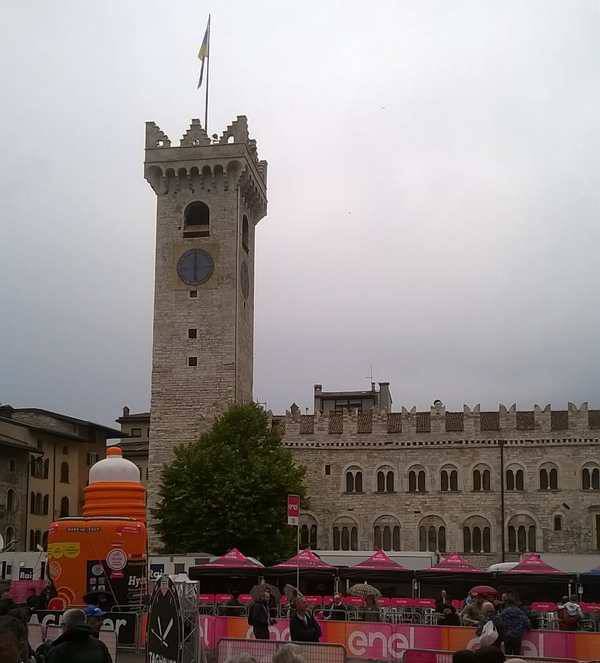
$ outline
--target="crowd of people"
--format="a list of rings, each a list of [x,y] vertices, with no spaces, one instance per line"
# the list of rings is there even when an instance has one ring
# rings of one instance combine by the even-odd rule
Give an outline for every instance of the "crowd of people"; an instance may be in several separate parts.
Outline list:
[[[34,595],[30,594],[25,605],[18,605],[10,598],[5,596],[0,599],[0,663],[112,663],[112,659],[106,645],[99,639],[103,613],[95,606],[88,606],[84,609],[74,608],[65,611],[62,617],[62,633],[52,641],[47,640],[34,651],[29,643],[28,624],[32,611],[39,609]]]

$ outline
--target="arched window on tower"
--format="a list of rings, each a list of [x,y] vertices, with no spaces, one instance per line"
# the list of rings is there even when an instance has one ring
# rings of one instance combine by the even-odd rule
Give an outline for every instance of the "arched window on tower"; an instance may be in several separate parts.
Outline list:
[[[377,492],[384,492],[385,490],[385,475],[383,471],[378,471],[377,476]]]
[[[512,469],[508,469],[506,472],[506,490],[514,490],[515,488],[515,478],[514,473]]]
[[[309,539],[309,544],[312,549],[316,549],[317,547],[317,526],[313,524],[310,528]]]
[[[553,521],[554,527],[554,531],[562,531],[562,516],[560,515],[555,515]]]
[[[201,201],[195,201],[188,204],[184,212],[184,231],[183,236],[188,238],[207,237],[210,235],[210,211],[207,205]]]
[[[394,481],[394,472],[392,471],[388,471],[386,475],[386,492],[391,493],[393,493],[395,488]]]
[[[242,247],[247,254],[249,251],[249,225],[247,216],[244,213],[242,220]]]
[[[8,514],[12,514],[14,512],[15,506],[15,494],[13,490],[9,489],[7,493],[6,508],[6,510]]]
[[[524,489],[524,472],[522,469],[518,469],[516,473],[516,479],[515,484],[517,492],[518,491],[523,491]]]
[[[307,524],[303,524],[300,529],[300,548],[304,549],[308,547],[309,545],[309,532]]]

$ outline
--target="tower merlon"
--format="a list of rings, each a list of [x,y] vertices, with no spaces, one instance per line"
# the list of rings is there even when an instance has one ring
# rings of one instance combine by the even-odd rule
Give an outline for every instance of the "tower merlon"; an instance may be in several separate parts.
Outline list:
[[[171,192],[189,190],[193,193],[200,193],[204,190],[229,190],[238,186],[247,204],[253,211],[253,217],[255,224],[266,214],[267,204],[266,188],[267,162],[257,158],[256,141],[249,138],[245,115],[239,117],[224,131],[220,139],[211,141],[198,119],[193,119],[189,128],[181,139],[179,146],[172,146],[169,137],[153,122],[146,123],[144,176],[157,195],[165,195]]]

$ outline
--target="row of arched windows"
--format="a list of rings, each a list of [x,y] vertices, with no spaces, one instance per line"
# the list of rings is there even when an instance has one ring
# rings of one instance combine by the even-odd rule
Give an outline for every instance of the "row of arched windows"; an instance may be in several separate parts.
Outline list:
[[[493,552],[491,526],[488,520],[481,516],[471,516],[464,523],[462,528],[463,552],[473,554],[486,554]],[[511,517],[507,527],[509,552],[534,552],[537,548],[537,530],[535,522],[530,516],[524,514]],[[431,515],[422,519],[417,528],[418,547],[419,551],[443,553],[447,552],[447,526],[440,516]],[[386,551],[401,551],[401,526],[399,521],[394,515],[381,516],[374,522],[372,532],[372,544],[374,549],[382,549]],[[334,550],[358,550],[358,541],[359,531],[358,524],[350,517],[344,516],[335,521],[332,529]],[[300,532],[302,547],[318,548],[318,527],[312,516],[308,516],[312,521],[302,524]],[[553,517],[554,531],[563,531],[563,516],[559,514]]]
[[[538,470],[538,490],[559,490],[559,479],[558,468],[548,464]],[[491,470],[484,466],[477,466],[472,473],[472,491],[477,492],[486,492],[492,490],[492,479]],[[363,470],[356,466],[346,469],[345,480],[345,489],[347,493],[364,493]],[[460,491],[458,469],[449,466],[443,468],[440,472],[440,491],[445,492]],[[514,467],[506,470],[505,475],[505,489],[511,491],[525,491],[525,473],[522,468]],[[391,469],[386,468],[378,470],[376,475],[377,493],[390,493],[396,490],[395,472]],[[427,476],[425,470],[420,467],[415,467],[408,472],[408,492],[427,492]],[[600,490],[600,467],[583,467],[581,478],[581,485],[583,490]]]

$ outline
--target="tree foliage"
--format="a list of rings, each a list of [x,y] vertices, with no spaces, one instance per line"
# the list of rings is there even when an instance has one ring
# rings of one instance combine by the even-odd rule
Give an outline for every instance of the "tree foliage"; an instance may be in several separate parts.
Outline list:
[[[166,553],[207,551],[220,555],[234,546],[267,564],[287,556],[295,550],[296,529],[288,526],[286,504],[288,494],[305,495],[303,468],[295,464],[290,451],[281,445],[279,437],[269,426],[265,412],[255,404],[231,407],[198,442],[176,447],[174,460],[163,469],[159,503],[155,513],[158,531],[164,543]]]

